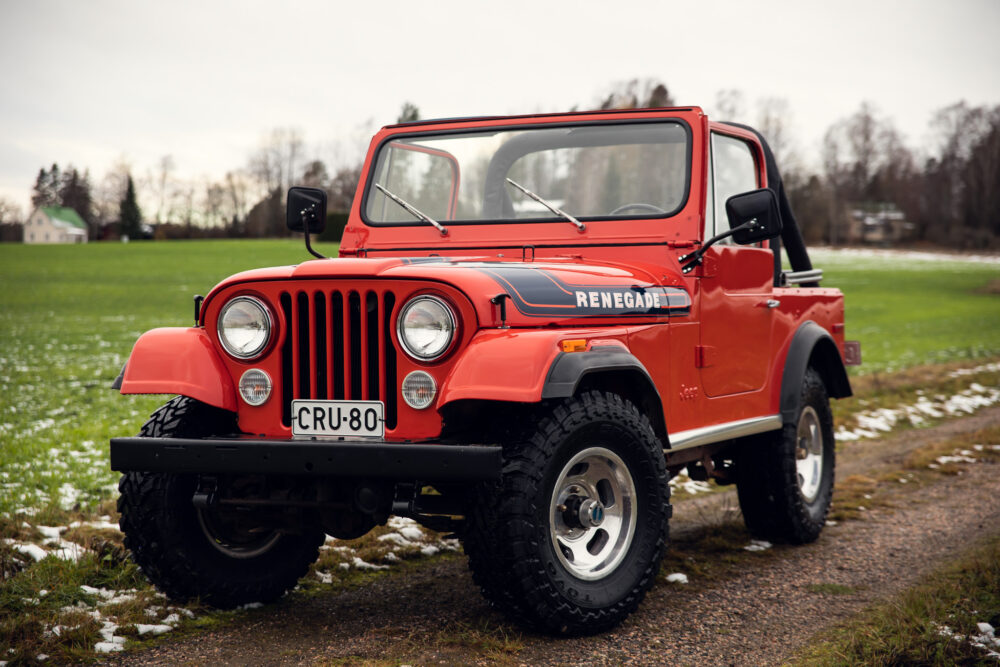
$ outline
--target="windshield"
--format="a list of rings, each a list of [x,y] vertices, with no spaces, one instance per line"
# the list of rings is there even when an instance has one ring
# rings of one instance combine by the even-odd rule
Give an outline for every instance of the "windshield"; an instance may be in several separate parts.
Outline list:
[[[568,218],[554,214],[553,207],[575,219],[600,219],[634,217],[661,217],[675,213],[685,202],[688,184],[689,138],[686,126],[678,122],[664,122],[495,130],[395,138],[381,145],[366,195],[364,209],[366,221],[375,224],[428,224],[385,194],[385,189],[437,222],[550,221]]]

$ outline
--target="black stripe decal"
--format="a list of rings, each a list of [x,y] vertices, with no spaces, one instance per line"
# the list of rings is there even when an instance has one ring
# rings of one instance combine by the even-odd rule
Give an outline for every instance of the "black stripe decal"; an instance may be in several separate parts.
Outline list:
[[[565,283],[548,271],[525,267],[498,267],[487,268],[472,267],[490,276],[508,293],[519,312],[530,317],[562,316],[566,318],[675,317],[689,315],[692,300],[682,287],[643,284],[630,286],[590,285],[576,285]]]

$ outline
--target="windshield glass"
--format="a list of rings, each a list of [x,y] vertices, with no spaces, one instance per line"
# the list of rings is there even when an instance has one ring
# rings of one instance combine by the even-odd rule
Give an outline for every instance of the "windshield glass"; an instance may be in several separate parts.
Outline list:
[[[376,188],[376,183],[435,221],[475,222],[512,220],[541,221],[561,220],[550,208],[555,207],[576,218],[661,217],[675,213],[685,201],[688,183],[689,140],[686,126],[678,122],[664,122],[497,130],[403,137],[382,144],[367,191],[364,209],[366,221],[376,224],[427,224]],[[524,188],[545,201],[549,208],[524,192]]]

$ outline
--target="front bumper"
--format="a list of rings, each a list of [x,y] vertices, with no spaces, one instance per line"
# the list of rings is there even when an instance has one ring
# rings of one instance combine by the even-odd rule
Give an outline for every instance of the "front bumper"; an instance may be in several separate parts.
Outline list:
[[[356,441],[201,439],[132,437],[111,439],[110,444],[111,469],[122,472],[134,471],[181,473],[290,475],[308,477],[358,477],[393,480],[418,480],[428,482],[470,482],[499,480],[501,475],[501,447],[495,446],[451,445],[427,443],[416,444]]]

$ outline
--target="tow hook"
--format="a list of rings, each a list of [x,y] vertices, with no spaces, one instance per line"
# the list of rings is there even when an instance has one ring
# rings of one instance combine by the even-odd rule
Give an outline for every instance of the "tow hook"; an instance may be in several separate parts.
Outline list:
[[[192,496],[192,504],[198,508],[207,509],[215,505],[217,501],[217,480],[213,477],[201,477],[198,489]]]

